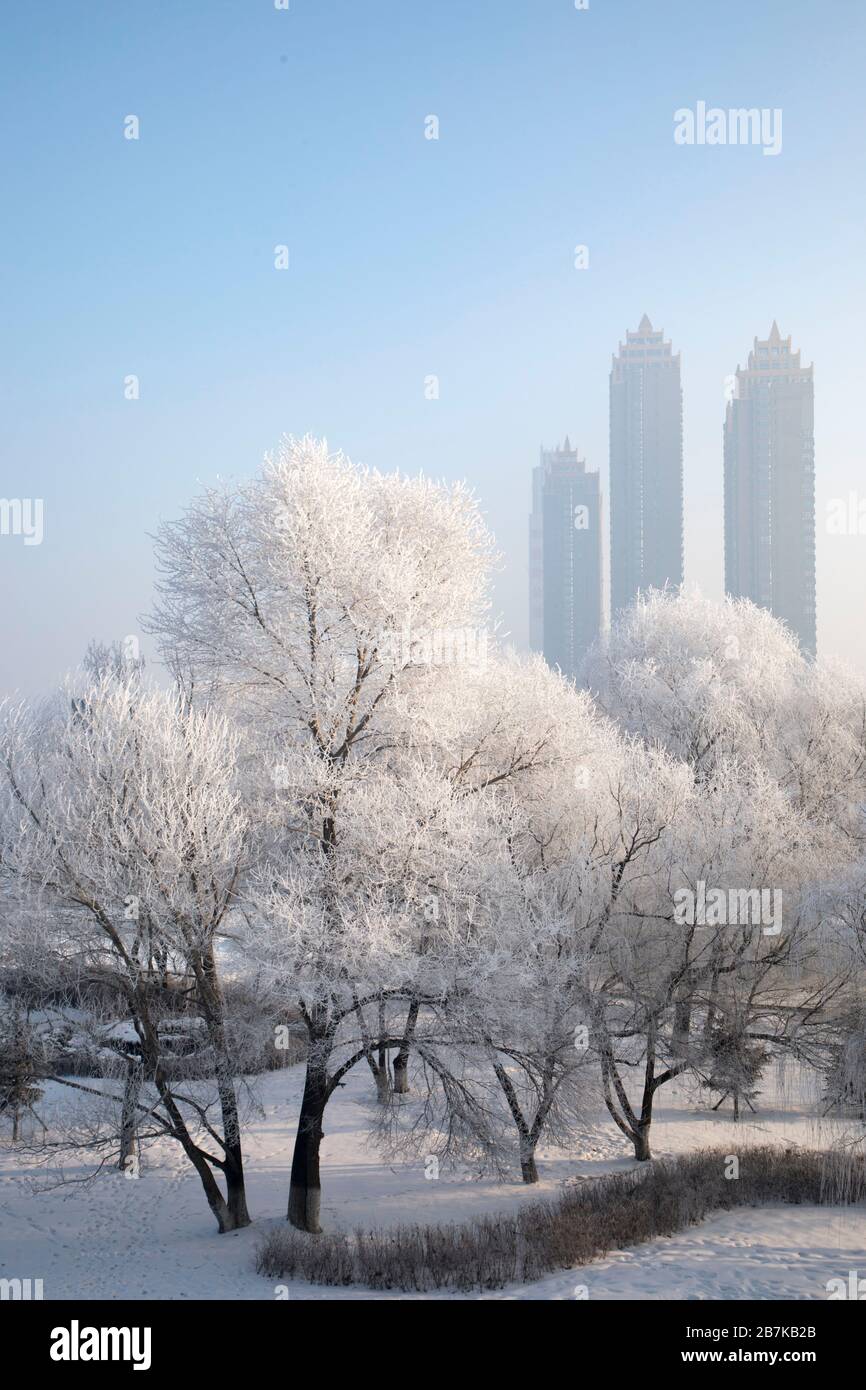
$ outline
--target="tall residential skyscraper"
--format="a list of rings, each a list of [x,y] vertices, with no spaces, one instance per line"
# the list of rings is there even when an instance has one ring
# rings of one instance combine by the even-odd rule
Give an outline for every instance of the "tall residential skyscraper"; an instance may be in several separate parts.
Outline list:
[[[672,354],[671,345],[644,314],[636,333],[629,331],[612,361],[610,382],[611,599],[611,614],[633,602],[639,589],[681,585],[683,578],[683,467],[680,356]]]
[[[814,402],[813,367],[800,367],[800,352],[791,352],[792,337],[783,339],[774,320],[767,341],[756,339],[745,370],[737,368],[735,396],[727,405],[724,432],[725,504],[725,587],[728,594],[752,600],[789,624],[806,653],[816,653]]]
[[[533,471],[533,505],[530,520],[530,646],[543,654],[548,662],[570,677],[577,676],[584,653],[599,635],[602,623],[602,503],[599,472],[589,472],[567,437],[562,448],[540,452],[540,461]]]

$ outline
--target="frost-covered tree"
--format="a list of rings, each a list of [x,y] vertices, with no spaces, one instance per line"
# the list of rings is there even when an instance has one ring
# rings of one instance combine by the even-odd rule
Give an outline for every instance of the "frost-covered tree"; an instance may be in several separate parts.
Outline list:
[[[498,877],[484,889],[497,895],[494,952],[504,956],[506,924],[514,920],[515,928],[508,938],[514,950],[522,950],[521,938],[533,930],[531,920],[521,921],[531,889],[530,877],[536,863],[558,869],[570,865],[573,849],[565,816],[571,803],[585,814],[592,800],[586,788],[592,771],[598,788],[616,737],[606,720],[597,717],[590,699],[536,658],[527,661],[510,652],[497,652],[480,668],[451,667],[412,702],[413,734],[429,752],[459,799],[467,803],[486,797],[489,810],[488,834],[497,839]]]
[[[308,742],[326,763],[338,765],[350,757],[375,755],[380,743],[384,697],[458,654],[470,662],[482,653],[493,545],[474,499],[464,487],[359,468],[321,441],[285,439],[254,480],[229,491],[209,491],[194,501],[181,519],[163,527],[158,536],[159,602],[149,626],[177,671],[191,673],[197,688],[220,689],[251,721],[285,743]]]
[[[360,876],[353,887],[346,805],[369,769],[379,789],[412,736],[412,693],[436,679],[443,660],[482,660],[492,545],[476,505],[464,488],[358,468],[317,440],[285,440],[255,481],[228,492],[209,492],[160,534],[157,550],[161,571],[160,600],[151,627],[186,687],[218,694],[249,728],[252,754],[250,778],[260,786],[259,823],[268,828],[262,847],[269,922],[297,927],[296,946],[311,932],[310,959],[325,961],[325,976],[312,987],[300,980],[309,1056],[293,1166],[289,1218],[304,1230],[318,1228],[318,1153],[325,1080],[348,980],[348,1006],[365,1037],[362,1056],[377,1058],[380,1043],[366,1025],[372,1008],[377,1026],[390,977],[366,938],[402,940],[398,921],[409,931],[405,891],[396,901]],[[328,985],[331,958],[338,970],[339,1003]],[[357,961],[347,976],[343,940]],[[388,818],[387,796],[379,790],[378,814]],[[296,959],[293,946],[286,942],[287,959]]]
[[[831,1020],[823,1064],[825,1106],[855,1113],[861,1120],[866,1119],[866,1013],[863,1008],[863,999],[866,992],[866,861],[860,857],[843,870],[823,879],[814,892],[811,909],[826,934],[832,934],[833,945],[842,958],[850,961],[850,981],[848,989],[839,995],[837,1011]],[[866,1136],[861,1133],[858,1143],[861,1147]]]
[[[597,1055],[590,1050],[591,1032],[587,1019],[591,981],[582,953],[587,943],[575,920],[575,886],[568,871],[537,871],[521,875],[496,917],[496,968],[481,975],[482,990],[476,992],[463,1016],[464,1035],[477,1038],[479,1054],[492,1070],[516,1135],[521,1174],[524,1183],[538,1182],[536,1152],[540,1141],[568,1144],[587,1112],[589,1098],[595,1096],[589,1070]]]
[[[608,963],[600,1028],[605,1042],[601,1066],[607,1104],[616,1123],[634,1144],[637,1159],[648,1159],[654,1103],[660,1087],[687,1071],[701,1071],[713,1032],[733,996],[739,1001],[751,1040],[807,1056],[823,1011],[844,982],[834,963],[826,970],[820,936],[804,906],[803,889],[816,868],[802,816],[763,769],[717,764],[711,782],[692,784],[663,838],[658,839],[646,877],[621,899],[605,945]],[[642,1078],[633,1098],[626,1077],[636,1070]]]
[[[615,618],[610,634],[588,657],[584,677],[616,724],[651,744],[657,742],[692,768],[698,781],[711,776],[717,762],[733,759],[762,764],[811,822],[814,832],[825,828],[827,846],[835,855],[850,853],[849,839],[861,842],[866,829],[858,810],[866,795],[866,687],[850,670],[835,662],[812,662],[803,657],[791,632],[770,613],[746,600],[728,598],[717,604],[695,591],[651,591]]]
[[[109,677],[129,681],[141,676],[145,668],[145,660],[140,654],[137,639],[132,635],[121,640],[106,644],[95,639],[90,642],[83,658],[82,667],[85,677],[94,683],[98,683]]]
[[[732,757],[753,758],[772,743],[767,735],[775,720],[776,710],[803,663],[795,639],[771,614],[745,600],[726,599],[718,604],[693,591],[650,590],[615,616],[609,635],[587,656],[584,679],[619,726],[648,742],[660,742],[670,753],[693,768],[697,778],[710,773],[718,760]]]
[[[763,1044],[752,1041],[749,1035],[747,1023],[734,1011],[721,1018],[708,1029],[704,1051],[705,1087],[720,1097],[712,1108],[717,1111],[729,1097],[732,1101],[734,1121],[739,1121],[741,1101],[754,1111],[753,1102],[758,1092],[760,1080],[768,1058],[768,1050]]]
[[[830,1048],[824,1075],[824,1104],[827,1109],[837,1109],[854,1114],[862,1121],[866,1121],[866,1013],[860,1008],[853,1007],[839,1021],[838,1034]]]
[[[37,1046],[25,1010],[15,1000],[0,1000],[0,1114],[8,1112],[12,1115],[12,1140],[16,1143],[19,1137],[21,1113],[28,1111],[35,1115],[34,1107],[43,1093],[38,1083],[41,1073]]]
[[[481,801],[460,799],[437,770],[402,759],[400,778],[383,769],[369,769],[355,779],[348,768],[339,781],[340,837],[327,851],[311,857],[303,840],[285,841],[280,866],[268,865],[260,878],[246,943],[278,999],[296,1007],[307,1026],[308,1042],[304,1090],[293,1157],[288,1216],[302,1230],[318,1229],[321,1190],[320,1153],[326,1106],[352,1067],[369,1060],[371,1050],[403,1046],[406,1009],[414,1002],[419,1008],[410,1046],[427,1057],[444,1040],[439,1017],[448,1000],[466,992],[478,966],[477,940],[489,895],[479,894],[479,878],[495,872],[486,837]]]
[[[392,746],[376,761],[345,762],[336,785],[332,769],[321,784],[340,806],[340,835],[327,851],[309,855],[321,814],[314,780],[322,775],[321,761],[303,744],[284,766],[283,801],[274,824],[291,827],[261,870],[261,896],[251,922],[250,945],[285,998],[295,998],[304,1018],[320,1017],[324,1034],[309,1033],[310,1047],[292,1190],[296,1225],[318,1220],[319,1150],[325,1106],[346,1072],[378,1047],[417,1054],[425,1078],[441,1086],[452,1110],[446,1120],[447,1147],[455,1137],[455,1118],[476,1146],[492,1139],[483,1133],[489,1102],[476,1091],[469,1063],[496,1057],[509,1040],[479,1032],[479,1020],[497,1017],[514,1025],[514,998],[508,1016],[508,989],[521,983],[524,998],[532,991],[531,963],[540,956],[527,937],[538,925],[528,917],[520,930],[506,885],[513,882],[514,835],[504,825],[522,799],[541,808],[552,777],[575,788],[577,755],[600,757],[613,734],[589,712],[590,701],[541,664],[491,653],[483,669],[455,666],[411,693],[394,697]],[[545,1100],[534,1139],[566,1104],[558,1082]],[[538,852],[539,820],[530,835],[521,822],[527,850]],[[564,1055],[570,1074],[575,1053],[572,1023]],[[533,1033],[534,1056],[554,1046],[550,1036],[539,1045]],[[562,1052],[561,1031],[574,1000],[568,1001],[555,1045]],[[547,948],[548,968],[553,969],[554,943]],[[297,834],[307,816],[311,835]],[[530,1073],[535,1064],[528,1050],[523,1052]],[[455,1069],[455,1050],[468,1063]]]
[[[787,924],[780,940],[762,936],[756,957],[730,931],[697,937],[698,957],[692,938],[673,942],[670,1001],[676,1021],[669,1044],[676,1069],[683,1069],[707,1044],[706,1026],[717,1017],[706,992],[736,985],[737,1006],[745,1010],[751,1032],[817,1061],[824,1053],[836,998],[845,985],[845,969],[825,927],[806,908],[811,878],[842,871],[864,841],[864,689],[861,681],[840,667],[805,660],[789,631],[768,613],[741,599],[715,604],[694,593],[650,592],[616,618],[610,636],[590,657],[585,675],[606,711],[625,730],[651,747],[659,744],[689,768],[695,787],[694,805],[671,867],[681,873],[680,885],[697,895],[699,883],[738,894],[776,887],[785,899]],[[756,847],[753,864],[744,861],[740,837],[748,825],[755,837],[774,847],[774,860]]]
[[[473,677],[476,698],[449,700],[450,718],[438,721],[444,761],[465,797],[482,788],[489,799],[501,847],[496,881],[492,882],[494,931],[478,939],[477,985],[444,1011],[461,1047],[460,1077],[471,1076],[470,1057],[493,1074],[515,1132],[524,1181],[536,1181],[535,1151],[542,1137],[567,1143],[584,1113],[591,1069],[609,1056],[604,1004],[613,981],[610,953],[616,954],[626,905],[636,897],[647,911],[658,846],[692,784],[688,769],[632,740],[621,738],[588,697],[540,663],[511,661],[486,672],[496,679],[487,690],[483,677]],[[490,1105],[483,1072],[474,1078],[488,1114]]]
[[[229,1032],[218,963],[218,945],[236,896],[247,853],[247,822],[233,782],[238,738],[223,717],[211,711],[186,711],[173,695],[143,690],[137,677],[122,679],[115,672],[94,683],[74,684],[43,705],[6,708],[0,735],[0,841],[3,870],[17,899],[19,929],[41,941],[46,959],[62,957],[70,968],[101,982],[123,1003],[154,1098],[137,1107],[180,1144],[198,1174],[221,1232],[248,1224],[236,1079],[239,1065]],[[158,1006],[166,972],[184,978],[208,1041],[212,1086],[180,1087],[171,1079],[159,1027]]]

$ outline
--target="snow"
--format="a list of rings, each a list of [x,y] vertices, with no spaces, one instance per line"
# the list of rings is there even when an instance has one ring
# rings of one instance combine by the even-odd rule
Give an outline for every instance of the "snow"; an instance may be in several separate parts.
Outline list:
[[[131,1020],[123,1020],[112,1025],[103,1031],[102,1036],[108,1041],[112,1041],[139,1044],[140,1039]]]
[[[264,1114],[250,1121],[246,1150],[252,1227],[219,1237],[194,1173],[173,1144],[146,1151],[139,1179],[108,1170],[90,1184],[50,1188],[51,1173],[5,1143],[0,1153],[0,1277],[43,1278],[46,1299],[274,1299],[276,1286],[253,1271],[254,1254],[264,1229],[283,1220],[295,1118],[302,1084],[301,1066],[257,1078]],[[827,1282],[857,1269],[866,1276],[866,1209],[780,1206],[716,1214],[698,1227],[650,1244],[612,1253],[585,1268],[564,1271],[534,1283],[469,1298],[571,1300],[582,1285],[590,1299],[825,1299]],[[608,1119],[589,1127],[572,1155],[550,1149],[540,1151],[541,1183],[534,1188],[442,1170],[439,1180],[426,1180],[424,1163],[385,1162],[367,1140],[373,1100],[370,1074],[358,1067],[328,1108],[323,1155],[323,1224],[330,1229],[409,1222],[461,1220],[556,1193],[560,1185],[632,1166],[627,1146]],[[836,1119],[819,1123],[810,1117],[811,1087],[807,1074],[777,1074],[757,1116],[736,1126],[722,1114],[709,1113],[706,1098],[684,1083],[659,1108],[654,1149],[660,1157],[712,1143],[744,1156],[750,1145],[771,1142],[825,1147],[842,1126]],[[291,1299],[384,1297],[362,1289],[321,1289],[295,1281],[287,1285]],[[76,1094],[52,1083],[38,1109],[46,1119],[68,1107]],[[66,1178],[85,1177],[85,1166],[65,1165]]]
[[[671,1238],[661,1239],[607,1256],[582,1269],[556,1274],[528,1286],[501,1291],[495,1298],[559,1300],[575,1298],[575,1287],[584,1284],[588,1299],[623,1300],[794,1300],[827,1298],[827,1281],[838,1276],[846,1280],[852,1267],[866,1274],[866,1210],[844,1208],[781,1206],[733,1211],[712,1216],[700,1226]]]

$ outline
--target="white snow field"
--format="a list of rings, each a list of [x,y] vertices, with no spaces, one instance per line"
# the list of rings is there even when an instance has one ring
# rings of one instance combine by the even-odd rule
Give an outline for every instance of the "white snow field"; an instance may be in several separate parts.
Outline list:
[[[45,1299],[275,1299],[275,1285],[253,1272],[254,1253],[264,1228],[283,1219],[302,1070],[299,1066],[257,1079],[264,1116],[252,1120],[244,1142],[252,1227],[219,1237],[196,1176],[176,1145],[164,1143],[145,1152],[138,1180],[106,1169],[93,1182],[56,1186],[57,1174],[5,1141],[0,1149],[0,1277],[42,1278]],[[612,1253],[592,1264],[491,1293],[407,1295],[315,1287],[298,1281],[287,1284],[290,1299],[342,1298],[643,1299],[826,1299],[828,1280],[866,1274],[866,1208],[781,1206],[721,1213],[674,1237]],[[562,1184],[632,1166],[627,1143],[603,1114],[571,1152],[540,1150],[541,1183],[535,1188],[443,1170],[437,1180],[426,1180],[424,1162],[387,1162],[368,1142],[369,1117],[375,1104],[370,1074],[358,1067],[328,1107],[323,1148],[323,1225],[329,1229],[423,1221],[457,1221],[557,1192]],[[815,1121],[810,1077],[794,1070],[777,1071],[756,1115],[735,1126],[727,1113],[711,1114],[706,1096],[688,1084],[664,1088],[654,1125],[654,1152],[661,1157],[712,1144],[743,1156],[749,1145],[772,1143],[826,1148],[846,1125],[838,1120]],[[75,1093],[52,1082],[38,1108],[49,1124],[56,1107],[69,1106]],[[64,1164],[64,1179],[82,1180],[91,1169],[76,1160]]]

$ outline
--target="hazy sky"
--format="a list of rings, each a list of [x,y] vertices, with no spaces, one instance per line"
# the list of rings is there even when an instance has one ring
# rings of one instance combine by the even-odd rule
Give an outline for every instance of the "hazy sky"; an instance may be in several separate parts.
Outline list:
[[[606,480],[609,356],[645,311],[683,355],[687,578],[717,596],[722,588],[722,428],[725,381],[774,319],[816,369],[819,648],[866,666],[866,536],[826,535],[826,502],[854,491],[865,500],[866,9],[861,0],[592,0],[585,12],[564,0],[292,0],[288,12],[264,0],[45,0],[4,6],[0,23],[2,180],[0,498],[44,498],[44,543],[0,534],[0,689],[39,689],[79,660],[88,640],[135,634],[152,597],[151,531],[217,474],[249,475],[282,432],[316,432],[362,462],[468,479],[480,496],[506,560],[496,599],[505,627],[523,644],[527,631],[527,518],[538,447],[569,436]],[[782,152],[768,157],[758,146],[678,146],[673,139],[675,109],[708,106],[782,108]],[[274,246],[289,246],[289,270],[274,269]],[[124,399],[124,378],[138,375],[141,399]],[[425,400],[425,377],[440,377],[440,400]],[[575,245],[589,246],[589,269],[574,269]],[[140,139],[123,138],[126,116],[138,116]],[[440,120],[439,141],[424,139],[428,115]]]

